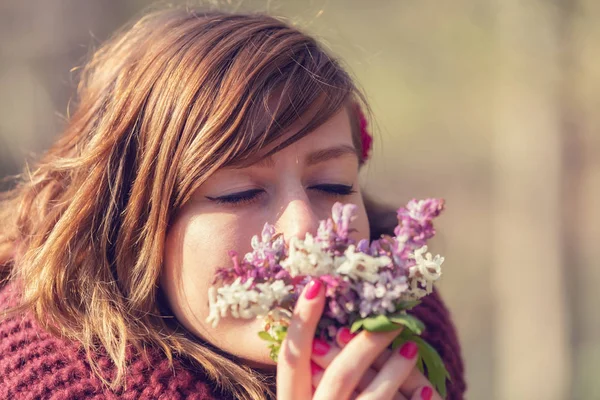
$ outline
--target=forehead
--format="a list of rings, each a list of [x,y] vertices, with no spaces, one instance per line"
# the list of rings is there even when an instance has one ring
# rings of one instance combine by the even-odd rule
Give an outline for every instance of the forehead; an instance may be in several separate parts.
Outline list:
[[[328,147],[343,146],[353,149],[360,161],[360,156],[354,136],[349,109],[345,104],[337,110],[324,122],[320,122],[324,116],[321,107],[323,103],[314,104],[304,115],[297,116],[286,129],[281,131],[273,141],[256,148],[254,155],[248,158],[233,160],[227,166],[235,168],[242,168],[259,163],[265,158],[271,158],[276,155],[287,155],[291,152],[310,152]],[[325,116],[329,113],[325,111]]]
[[[305,125],[305,121],[299,120],[294,123],[289,129],[285,131],[277,141],[267,146],[261,150],[258,157],[253,164],[259,165],[264,164],[271,164],[274,157],[284,157],[293,153],[297,154],[302,153],[313,153],[316,159],[320,158],[322,152],[325,150],[325,157],[333,155],[354,154],[358,159],[359,155],[352,137],[352,131],[348,111],[346,107],[342,108],[322,124],[299,139],[283,147],[281,145],[291,138]]]

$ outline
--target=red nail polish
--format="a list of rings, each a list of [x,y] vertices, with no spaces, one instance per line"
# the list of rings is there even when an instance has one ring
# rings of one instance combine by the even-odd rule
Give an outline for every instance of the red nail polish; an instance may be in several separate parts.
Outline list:
[[[340,329],[338,333],[340,342],[344,344],[346,344],[350,342],[356,335],[355,333],[351,333],[349,328],[345,327],[344,327]]]
[[[314,339],[313,340],[312,348],[312,352],[314,355],[321,356],[327,354],[327,353],[330,349],[330,347],[328,343],[320,339],[316,338]]]
[[[433,394],[433,389],[430,387],[423,387],[421,391],[421,399],[424,400],[429,400],[432,398]]]
[[[308,285],[308,286],[305,293],[305,298],[311,300],[309,299],[314,299],[318,294],[320,291],[322,285],[321,281],[317,279],[313,279]]]
[[[414,358],[417,354],[418,350],[416,343],[409,341],[408,340],[401,348],[399,352],[402,356],[408,359],[410,359]]]
[[[310,362],[311,370],[311,375],[313,375],[313,376],[318,373],[324,370],[322,368],[311,360]]]

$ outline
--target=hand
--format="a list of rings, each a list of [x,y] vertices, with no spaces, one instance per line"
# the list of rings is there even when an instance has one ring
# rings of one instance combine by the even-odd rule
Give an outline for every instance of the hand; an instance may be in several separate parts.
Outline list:
[[[391,351],[386,349],[401,330],[383,333],[361,332],[357,336],[349,335],[347,330],[340,330],[337,339],[338,345],[317,340],[313,341],[317,325],[323,311],[325,298],[321,282],[314,279],[304,290],[297,303],[287,334],[280,351],[277,369],[277,398],[282,400],[311,399],[407,400],[433,399],[438,400],[442,397],[434,391],[431,384],[415,367],[417,358],[415,350],[410,344],[399,351]]]

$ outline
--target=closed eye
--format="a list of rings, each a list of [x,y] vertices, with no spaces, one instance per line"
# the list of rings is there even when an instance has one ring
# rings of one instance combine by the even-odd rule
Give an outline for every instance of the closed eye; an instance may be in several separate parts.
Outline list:
[[[250,203],[258,198],[261,194],[265,191],[261,189],[253,189],[242,192],[235,193],[223,196],[215,197],[211,197],[207,196],[206,198],[219,204],[246,204]]]
[[[263,189],[254,189],[217,197],[212,197],[206,196],[206,198],[218,204],[240,205],[249,204],[259,199],[260,196],[265,193]],[[341,197],[356,193],[352,185],[336,184],[322,184],[318,185],[314,185],[309,187],[310,190],[314,190],[331,197]]]
[[[351,194],[356,193],[352,185],[334,184],[319,184],[321,185],[316,185],[309,187],[309,189],[316,190],[322,192],[323,194],[330,195],[334,197],[339,197],[346,196]]]

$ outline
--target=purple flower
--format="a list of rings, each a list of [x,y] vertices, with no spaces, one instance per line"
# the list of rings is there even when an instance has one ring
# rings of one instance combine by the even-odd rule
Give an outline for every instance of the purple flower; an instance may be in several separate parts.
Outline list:
[[[341,276],[324,275],[319,278],[324,284],[326,288],[325,292],[326,298],[326,307],[324,311],[324,315],[338,322],[342,326],[348,322],[348,316],[353,312],[357,310],[357,306],[356,306],[358,298],[352,289],[352,284],[346,280]]]
[[[369,316],[367,315],[388,314],[394,312],[397,304],[406,290],[408,289],[407,277],[403,275],[401,276],[396,276],[390,271],[384,271],[380,273],[379,280],[373,283],[365,281],[361,281],[356,284],[356,289],[359,299],[359,311],[362,318]]]
[[[291,310],[304,286],[317,276],[325,285],[325,306],[318,333],[332,339],[337,329],[353,321],[357,316],[364,317],[395,312],[398,304],[403,300],[422,297],[431,291],[431,286],[441,275],[442,257],[426,253],[425,242],[434,236],[433,218],[437,217],[444,208],[444,200],[430,199],[418,201],[413,199],[406,206],[398,210],[398,225],[395,230],[395,236],[386,235],[371,243],[364,238],[356,244],[349,236],[352,230],[350,226],[356,214],[357,206],[350,204],[335,203],[332,208],[332,217],[320,222],[315,236],[307,234],[304,239],[292,238],[287,245],[272,225],[265,224],[260,236],[253,236],[251,243],[253,249],[240,260],[236,252],[230,252],[232,266],[218,270],[214,282],[229,285],[235,296],[225,302],[227,288],[213,297],[213,304],[233,310],[262,310],[255,315],[264,313],[267,301],[255,304],[254,299],[270,299],[270,288],[279,289],[272,284],[293,288],[278,300],[278,306]],[[252,296],[242,296],[243,289],[252,292]],[[239,304],[232,301],[238,298],[249,303]]]
[[[444,208],[444,199],[427,199],[418,201],[413,199],[404,207],[399,209],[397,214],[399,223],[394,232],[399,241],[403,241],[412,249],[425,245],[427,241],[435,235],[435,230],[433,226],[432,219],[438,216]]]
[[[277,236],[275,234],[275,229],[271,224],[266,223],[263,228],[261,235],[261,241],[256,234],[251,240],[251,244],[253,251],[246,254],[243,260],[257,267],[273,267],[285,254],[285,244],[281,235]]]

